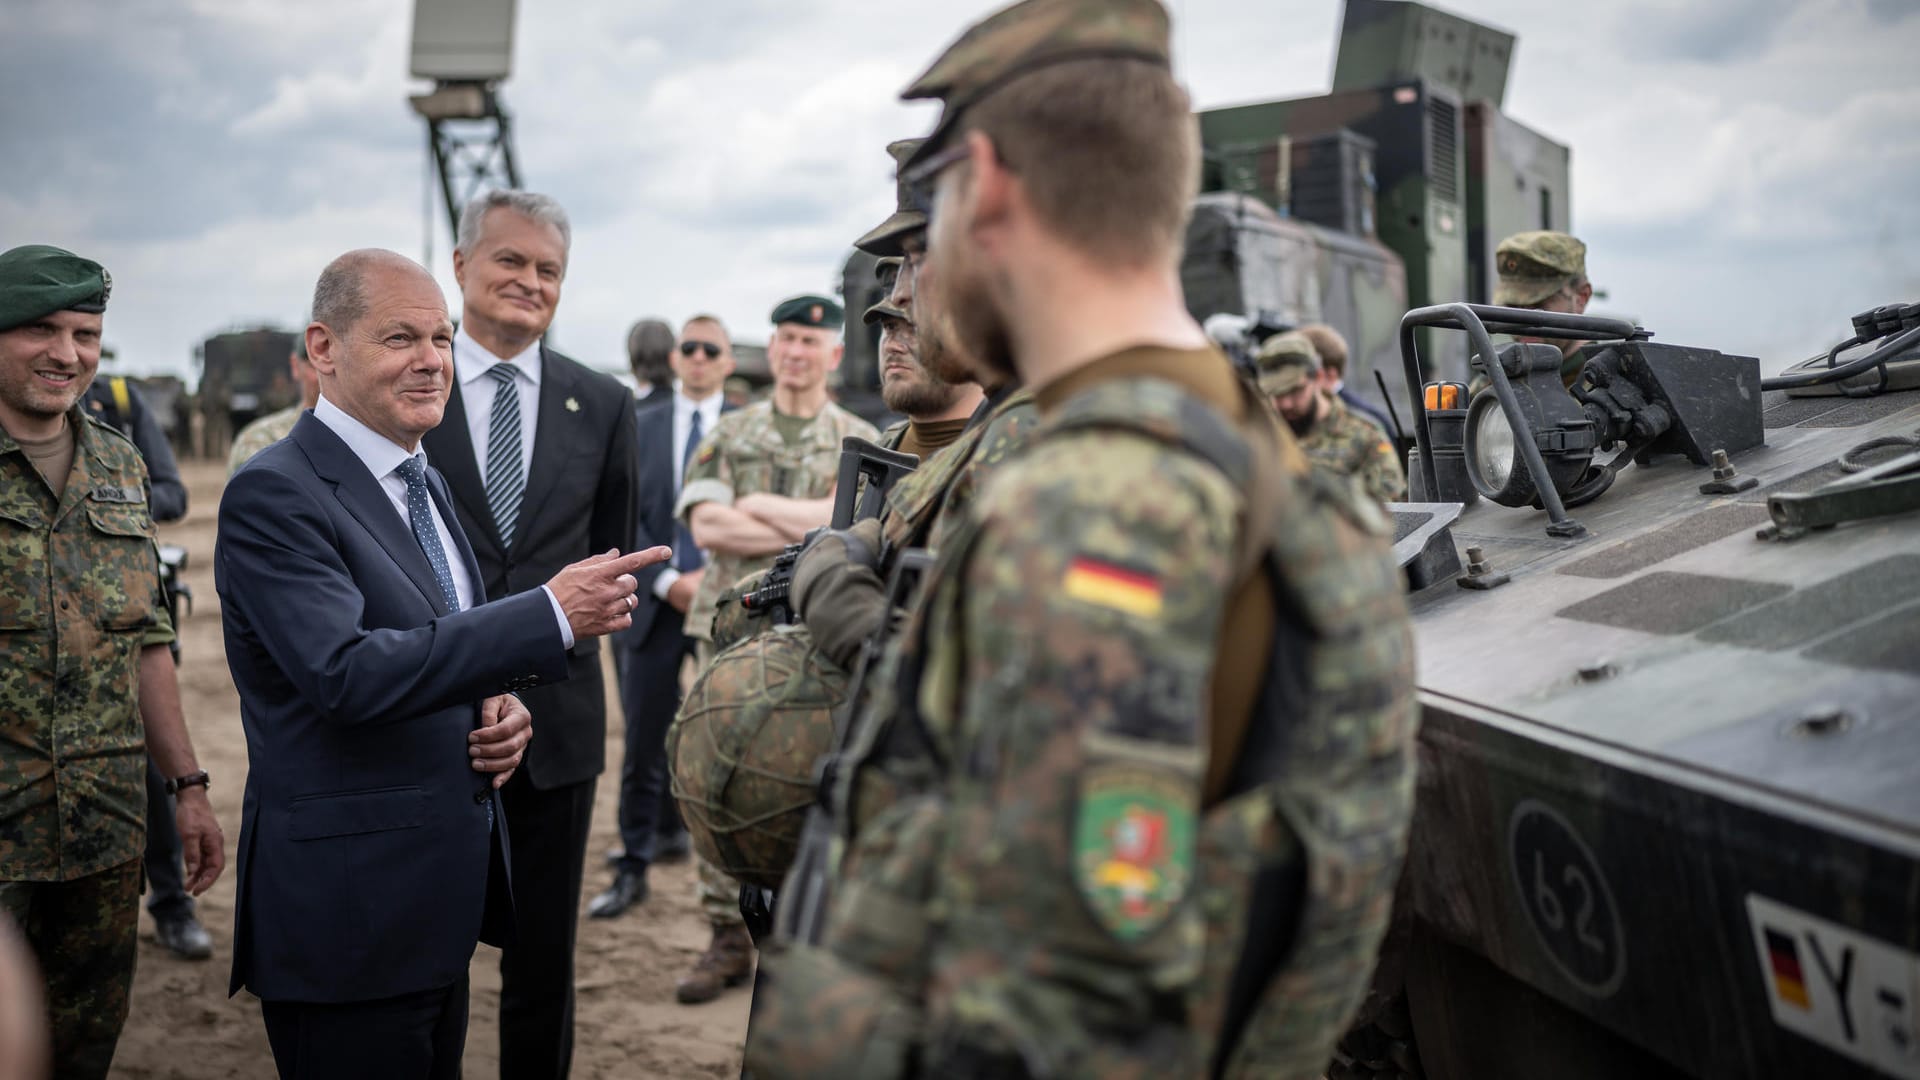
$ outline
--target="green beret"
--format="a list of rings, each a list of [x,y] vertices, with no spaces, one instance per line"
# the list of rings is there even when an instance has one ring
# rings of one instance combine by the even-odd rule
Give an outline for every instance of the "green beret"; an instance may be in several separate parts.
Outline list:
[[[1159,0],[1022,0],[969,27],[901,96],[903,100],[940,99],[945,107],[935,128],[902,168],[915,165],[942,149],[966,109],[1018,77],[1057,63],[1090,59],[1126,60],[1171,68],[1169,16]]]
[[[1499,306],[1525,306],[1539,303],[1585,275],[1585,244],[1568,234],[1552,231],[1528,231],[1509,236],[1498,245],[1495,261],[1498,280],[1492,299]]]
[[[1271,396],[1281,396],[1295,391],[1319,371],[1321,364],[1310,338],[1296,331],[1287,331],[1270,337],[1261,346],[1255,358],[1257,381],[1261,391]]]
[[[854,245],[858,250],[877,256],[903,256],[902,239],[927,227],[926,213],[914,208],[907,186],[899,177],[906,162],[912,158],[924,141],[919,138],[895,141],[887,146],[887,150],[895,162],[897,188],[896,195],[896,211],[890,217],[857,240]]]
[[[25,245],[0,253],[0,330],[10,329],[67,309],[93,314],[104,312],[111,290],[111,277],[100,264],[55,247],[43,245]]]
[[[831,299],[813,294],[803,294],[780,302],[773,310],[771,320],[774,325],[792,323],[810,327],[829,329],[840,329],[844,324],[844,312],[840,305]]]

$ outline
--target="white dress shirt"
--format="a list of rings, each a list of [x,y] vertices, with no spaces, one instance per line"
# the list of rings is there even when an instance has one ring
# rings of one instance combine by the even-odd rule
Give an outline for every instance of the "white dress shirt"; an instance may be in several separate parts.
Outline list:
[[[521,476],[529,477],[536,432],[541,366],[538,340],[512,358],[498,357],[468,336],[463,327],[456,331],[453,341],[455,375],[459,382],[471,443],[483,473],[488,460],[492,405],[500,384],[487,373],[501,362],[512,363],[516,375],[514,385],[519,394],[519,416],[521,432]]]
[[[719,417],[725,394],[716,390],[698,403],[685,396],[676,380],[673,392],[672,407],[674,412],[671,451],[673,462],[674,493],[677,498],[686,473],[686,441],[691,430],[692,418],[696,412],[700,415],[703,438],[712,433]],[[662,568],[653,583],[652,590],[655,596],[663,601],[667,599],[668,591],[681,575],[680,571],[668,565]]]
[[[411,452],[373,430],[321,395],[313,414],[340,438],[375,478],[411,536],[411,525],[406,480],[397,473],[398,467],[421,451],[417,447]],[[450,574],[461,611],[474,607],[474,583],[437,503],[430,498],[429,507],[436,532],[446,556]],[[571,648],[575,640],[569,622],[552,591],[543,585],[558,622],[565,647]]]

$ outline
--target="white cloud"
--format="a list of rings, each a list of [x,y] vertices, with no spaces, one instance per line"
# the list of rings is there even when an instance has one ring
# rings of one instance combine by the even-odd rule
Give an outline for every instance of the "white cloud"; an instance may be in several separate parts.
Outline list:
[[[423,124],[406,109],[410,4],[374,0],[13,0],[0,50],[0,153],[19,166],[0,179],[0,237],[61,242],[107,260],[119,283],[108,334],[135,363],[183,367],[197,341],[238,321],[296,322],[321,265],[347,247],[373,243],[417,256],[431,227],[435,270],[455,303],[442,207],[425,216]],[[1594,277],[1663,338],[1762,353],[1809,349],[1856,310],[1920,292],[1920,214],[1907,194],[1920,161],[1910,63],[1920,24],[1899,1],[1725,0],[1683,8],[1641,0],[1572,11],[1525,0],[1463,0],[1453,6],[1520,36],[1506,103],[1515,117],[1573,147],[1575,227],[1591,245]],[[891,209],[885,142],[929,127],[936,107],[897,103],[896,92],[991,1],[896,5],[879,12],[866,0],[528,0],[520,5],[514,76],[503,87],[528,185],[558,195],[576,219],[575,253],[556,330],[559,343],[587,362],[617,364],[627,325],[641,315],[716,310],[746,338],[759,335],[772,302],[796,291],[833,289],[849,241]],[[1328,87],[1340,5],[1332,0],[1171,0],[1181,72],[1202,107],[1316,93]],[[79,98],[45,89],[86,71]]]

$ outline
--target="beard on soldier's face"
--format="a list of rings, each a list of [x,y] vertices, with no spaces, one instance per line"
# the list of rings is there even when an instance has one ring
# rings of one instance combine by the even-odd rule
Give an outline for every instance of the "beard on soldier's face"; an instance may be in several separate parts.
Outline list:
[[[923,370],[910,377],[898,378],[883,382],[880,398],[889,410],[911,417],[938,415],[952,406],[958,395],[957,388],[936,380]]]
[[[1296,437],[1304,437],[1312,431],[1316,424],[1316,411],[1310,409],[1297,419],[1283,414],[1283,417]]]
[[[1013,361],[1010,332],[998,301],[985,274],[961,265],[943,279],[942,301],[936,307],[947,315],[946,326],[958,348],[970,359],[981,382],[988,385],[1001,385],[1018,377]]]

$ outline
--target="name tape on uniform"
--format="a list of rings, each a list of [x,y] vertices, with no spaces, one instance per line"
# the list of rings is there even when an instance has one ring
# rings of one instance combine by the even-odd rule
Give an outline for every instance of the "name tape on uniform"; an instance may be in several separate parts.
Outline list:
[[[1747,894],[1745,905],[1773,1018],[1779,1026],[1901,1080],[1920,1080],[1920,956],[1756,894]]]

